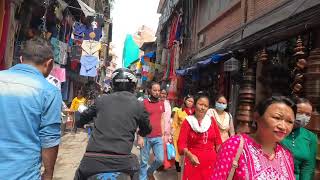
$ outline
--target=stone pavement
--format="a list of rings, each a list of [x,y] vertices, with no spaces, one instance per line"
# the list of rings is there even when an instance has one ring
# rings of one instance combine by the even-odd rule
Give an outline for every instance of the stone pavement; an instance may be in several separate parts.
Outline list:
[[[71,133],[66,133],[62,138],[62,142],[59,149],[59,152],[57,160],[55,167],[54,178],[52,179],[57,180],[73,180],[74,174],[76,170],[78,167],[86,148],[87,144],[88,137],[86,132],[82,130],[78,130],[77,134]],[[176,180],[176,173],[174,169],[163,172],[156,172],[155,175],[157,180]],[[139,151],[134,147],[132,151],[134,153],[139,156]]]

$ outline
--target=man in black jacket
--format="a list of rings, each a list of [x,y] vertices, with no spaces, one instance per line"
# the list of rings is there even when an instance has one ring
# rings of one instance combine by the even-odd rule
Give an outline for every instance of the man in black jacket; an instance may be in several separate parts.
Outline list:
[[[139,165],[137,157],[131,153],[133,145],[136,130],[139,128],[138,134],[141,136],[145,136],[151,132],[151,127],[149,121],[149,116],[142,103],[137,100],[133,93],[136,85],[137,79],[130,70],[123,68],[115,70],[112,76],[112,85],[113,93],[109,95],[103,95],[98,97],[94,105],[84,112],[81,115],[80,121],[77,122],[77,127],[81,127],[96,118],[94,121],[94,128],[87,147],[86,152],[76,173],[75,178],[76,180],[89,179],[95,179],[95,175],[111,172],[124,173],[122,174],[131,176],[131,179],[138,179]]]

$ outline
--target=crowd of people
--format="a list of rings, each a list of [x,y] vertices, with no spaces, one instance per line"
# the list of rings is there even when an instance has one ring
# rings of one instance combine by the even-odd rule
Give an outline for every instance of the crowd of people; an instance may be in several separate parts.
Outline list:
[[[112,94],[98,96],[97,100],[81,113],[76,127],[81,127],[94,120],[93,132],[90,137],[86,151],[75,175],[75,180],[96,179],[103,177],[111,177],[115,178],[128,176],[135,180],[153,180],[155,171],[164,170],[175,166],[179,179],[188,180],[274,179],[283,180],[293,179],[304,180],[309,180],[313,178],[315,169],[317,149],[317,136],[304,127],[309,123],[312,112],[312,104],[306,99],[293,100],[287,97],[277,96],[269,98],[258,103],[253,118],[256,125],[256,131],[251,134],[236,134],[232,115],[227,112],[227,98],[219,95],[211,107],[209,97],[203,92],[186,96],[181,107],[172,107],[167,99],[167,91],[161,88],[159,83],[154,82],[147,91],[142,92],[143,97],[138,100],[134,93],[136,87],[137,79],[131,71],[121,67],[112,74]],[[21,63],[7,70],[0,72],[0,112],[1,116],[0,157],[0,179],[18,180],[52,180],[61,136],[61,109],[62,103],[60,91],[45,79],[53,68],[53,53],[50,46],[45,41],[34,39],[26,42],[22,47]],[[86,101],[80,91],[71,106],[71,111],[76,111]],[[137,143],[140,149],[140,161],[131,151],[137,134]],[[154,156],[150,156],[151,149]]]

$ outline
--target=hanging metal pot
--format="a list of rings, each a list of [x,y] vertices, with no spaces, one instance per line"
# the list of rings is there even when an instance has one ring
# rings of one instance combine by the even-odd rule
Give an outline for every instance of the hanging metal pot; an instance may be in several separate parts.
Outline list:
[[[245,103],[254,103],[254,100],[252,99],[241,99],[238,101]]]
[[[236,115],[236,119],[240,121],[243,121],[248,122],[252,121],[252,117],[244,115]]]
[[[238,110],[244,110],[251,111],[255,108],[250,104],[241,104],[240,106],[239,104]]]
[[[240,89],[239,94],[255,94],[256,93],[254,88],[248,87],[246,88],[244,88]]]
[[[253,114],[253,112],[252,111],[244,110],[239,110],[237,113],[237,115],[242,116],[250,116],[250,118]]]
[[[241,99],[255,99],[255,94],[240,94],[239,97]]]

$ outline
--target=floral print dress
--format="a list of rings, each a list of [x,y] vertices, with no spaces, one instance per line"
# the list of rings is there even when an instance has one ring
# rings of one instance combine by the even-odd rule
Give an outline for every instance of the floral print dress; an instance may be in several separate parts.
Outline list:
[[[233,179],[236,180],[275,180],[295,180],[294,171],[294,165],[292,156],[290,152],[279,144],[277,144],[275,151],[275,155],[272,159],[266,154],[262,151],[262,147],[246,134],[242,134],[245,141],[243,151],[239,159],[238,163],[238,167],[235,172]],[[222,146],[218,153],[213,175],[211,180],[226,180],[228,176],[231,169],[233,159],[236,155],[240,142],[240,136],[234,136],[227,140]]]

